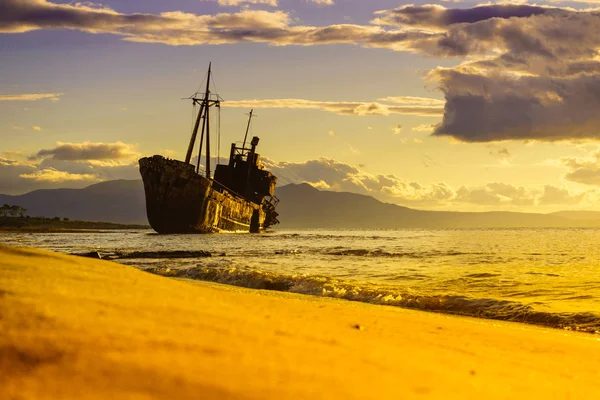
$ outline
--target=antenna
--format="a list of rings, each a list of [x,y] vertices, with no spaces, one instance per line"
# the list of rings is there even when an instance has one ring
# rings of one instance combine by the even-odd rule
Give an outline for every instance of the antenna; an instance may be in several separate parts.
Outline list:
[[[247,136],[248,134],[251,121],[251,120],[253,116],[253,109],[251,109],[249,113],[250,114],[245,114],[250,116],[249,117],[248,121],[243,144],[242,149],[245,149],[245,145],[247,140]]]

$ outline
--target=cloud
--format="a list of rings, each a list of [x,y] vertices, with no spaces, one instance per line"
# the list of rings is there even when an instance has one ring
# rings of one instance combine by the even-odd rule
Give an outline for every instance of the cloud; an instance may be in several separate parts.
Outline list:
[[[443,29],[445,38],[429,42],[429,52],[445,56],[472,57],[466,62],[454,68],[437,68],[428,75],[444,94],[446,99],[444,118],[433,134],[440,136],[449,136],[465,142],[484,142],[508,140],[531,140],[546,141],[598,139],[600,130],[600,119],[595,111],[600,105],[600,70],[596,56],[600,41],[600,14],[563,8],[540,7],[523,4],[484,6],[461,10],[449,10],[438,6],[398,9],[400,20],[408,19],[407,24],[422,27],[434,25],[432,29]]]
[[[30,163],[18,161],[12,159],[0,157],[0,193],[7,194],[13,194],[22,193],[23,190],[32,190],[36,187],[29,183],[24,184],[23,179],[19,177],[22,174],[26,174],[31,173],[36,170],[36,166]]]
[[[120,142],[110,143],[94,143],[90,142],[76,143],[62,143],[58,142],[56,148],[40,150],[26,161],[18,161],[13,158],[22,158],[22,153],[5,151],[4,155],[11,158],[0,158],[0,193],[11,194],[20,194],[34,189],[66,187],[71,188],[81,188],[92,182],[119,179],[140,179],[137,161],[139,155],[135,150],[135,145]]]
[[[316,4],[321,6],[325,6],[334,5],[334,1],[332,0],[307,0],[309,1]]]
[[[502,4],[493,4],[479,5],[472,8],[462,9],[449,9],[439,5],[433,5],[429,4],[421,6],[409,5],[404,6],[391,10],[383,10],[375,13],[378,17],[372,22],[377,25],[400,26],[407,26],[423,28],[438,29],[448,28],[456,24],[470,24],[492,19],[525,18],[533,16],[556,12],[560,13],[562,10],[557,8],[537,6],[533,6],[526,4],[515,4],[506,3]]]
[[[443,108],[438,106],[398,105],[390,105],[377,102],[345,102],[323,101],[317,101],[301,99],[272,99],[256,100],[250,100],[228,101],[222,103],[222,107],[253,108],[279,108],[302,109],[316,109],[342,115],[353,115],[357,116],[378,115],[402,114],[428,116],[441,116],[443,112]]]
[[[71,161],[57,160],[50,158],[45,159],[38,163],[29,161],[18,161],[13,159],[0,157],[0,194],[21,194],[32,190],[41,189],[64,188],[79,188],[87,186],[92,182],[119,179],[141,179],[136,161],[119,160],[111,161],[107,160],[101,161]],[[16,153],[14,157],[20,157]]]
[[[342,24],[325,26],[314,26],[292,25],[293,21],[288,12],[244,9],[235,13],[220,13],[213,15],[199,15],[177,11],[154,14],[123,14],[106,7],[91,7],[85,3],[59,4],[44,0],[4,0],[0,5],[0,33],[19,33],[42,29],[70,29],[96,34],[112,34],[121,36],[128,41],[174,45],[194,45],[248,42],[267,43],[273,45],[282,45],[357,44],[365,46],[408,50],[402,43],[429,37],[429,33],[417,31],[407,32],[399,29],[387,30],[375,25]],[[320,1],[326,5],[332,1]]]
[[[446,104],[442,123],[435,129],[434,136],[450,136],[465,142],[485,142],[507,140],[527,140],[550,141],[581,139],[600,139],[600,116],[597,112],[600,107],[600,74],[594,75],[584,74],[568,77],[528,76],[511,76],[506,74],[496,73],[485,75],[475,71],[452,69],[437,69],[430,76],[437,81],[440,88],[446,95]]]
[[[44,100],[59,101],[61,96],[64,94],[60,93],[45,93],[43,94],[24,94],[4,95],[0,95],[0,101],[33,101]],[[1,22],[0,25],[0,32],[2,32],[1,27]],[[3,8],[0,4],[0,10]]]
[[[32,126],[32,129],[39,132],[40,131],[42,131],[42,128],[39,126]]]
[[[600,105],[600,62],[597,50],[600,46],[600,13],[595,10],[579,11],[569,8],[535,6],[527,4],[489,4],[470,8],[450,9],[438,5],[408,6],[378,12],[373,23],[383,26],[403,28],[408,32],[418,30],[430,32],[431,36],[410,40],[404,45],[419,53],[441,57],[464,58],[463,63],[451,68],[436,68],[427,78],[444,93],[446,101],[443,120],[433,134],[440,136],[447,136],[466,142],[486,142],[508,140],[528,140],[549,141],[591,139],[597,140],[600,132],[600,119],[595,111]]]
[[[18,151],[6,150],[7,151],[2,151],[2,154],[7,157],[18,158],[23,156],[23,152],[22,151]]]
[[[394,126],[392,129],[393,133],[396,135],[400,134],[402,130],[403,126],[399,124],[399,125]]]
[[[490,148],[489,155],[503,162],[507,162],[511,155],[510,151],[507,148],[499,146],[491,146]]]
[[[0,33],[16,33],[42,29],[71,29],[97,34],[115,34],[129,41],[175,45],[195,45],[255,42],[278,46],[295,45],[308,46],[330,44],[347,44],[417,53],[429,56],[463,60],[456,67],[436,68],[427,77],[444,95],[446,103],[405,103],[406,97],[396,104],[391,98],[376,102],[322,102],[293,99],[271,100],[247,100],[237,103],[246,106],[257,101],[265,107],[290,108],[313,108],[346,115],[375,115],[404,114],[445,116],[433,134],[468,142],[488,142],[510,140],[533,140],[546,141],[599,139],[600,77],[600,11],[523,4],[488,4],[467,8],[448,8],[438,5],[409,5],[377,12],[370,24],[342,24],[319,26],[302,25],[287,12],[243,9],[239,12],[199,15],[177,11],[155,14],[123,14],[106,7],[92,7],[86,3],[59,4],[44,0],[5,0],[0,3]]]
[[[70,181],[83,181],[94,182],[100,180],[96,175],[90,174],[73,174],[68,172],[62,171],[57,170],[52,168],[38,170],[34,171],[35,172],[18,175],[22,178],[29,179],[33,180],[37,182],[45,182],[60,183]]]
[[[278,5],[278,1],[276,0],[216,0],[219,5],[224,6],[238,6],[244,4],[261,4],[268,5],[273,7],[277,7]]]
[[[456,201],[461,202],[479,205],[498,206],[504,205],[507,206],[531,206],[536,204],[536,200],[539,195],[539,191],[503,183],[489,183],[482,187],[470,188],[462,186],[457,192]]]
[[[467,206],[475,206],[493,210],[533,208],[539,206],[584,204],[591,192],[574,193],[565,188],[548,185],[541,187],[537,185],[527,186],[520,186],[499,182],[491,182],[481,186],[463,186],[457,189],[445,183],[425,184],[400,178],[392,174],[372,174],[352,165],[331,159],[322,158],[295,163],[287,162],[276,162],[263,158],[264,165],[279,178],[279,186],[291,183],[308,183],[319,189],[337,191],[345,191],[372,196],[382,201],[415,207],[438,208],[463,208]]]
[[[413,105],[418,105],[436,107],[443,107],[445,102],[444,100],[435,99],[431,98],[427,98],[407,96],[389,96],[387,97],[378,99],[379,101],[392,103],[396,104]]]
[[[348,143],[345,145],[347,145],[348,151],[354,155],[356,155],[361,154],[360,150],[357,149],[350,144]]]
[[[421,124],[419,125],[418,125],[411,127],[411,130],[417,132],[423,132],[432,133],[436,126],[436,124]]]
[[[112,160],[131,159],[140,156],[135,150],[135,145],[120,142],[110,143],[95,143],[91,142],[75,143],[66,143],[58,142],[57,147],[50,149],[45,149],[38,151],[32,159],[50,158],[57,160],[77,161],[82,160]]]
[[[120,160],[81,160],[77,161],[67,160],[61,160],[50,158],[46,158],[36,165],[37,169],[41,170],[46,169],[54,169],[74,174],[87,175],[94,175],[100,180],[125,179],[139,179],[140,177],[137,160],[130,160],[126,159]]]
[[[415,203],[424,204],[435,203],[453,198],[454,192],[450,187],[442,183],[433,185],[423,185],[399,178],[393,175],[371,174],[345,163],[329,159],[322,158],[320,159],[296,163],[284,162],[274,162],[268,159],[264,160],[265,166],[279,178],[280,185],[291,183],[309,183],[318,188],[339,191],[346,191],[374,196],[382,200],[398,203]]]
[[[600,153],[595,153],[591,159],[581,159],[570,157],[561,158],[560,162],[570,170],[565,176],[567,180],[587,185],[600,186]]]
[[[539,199],[539,205],[574,205],[579,204],[583,200],[587,193],[575,194],[570,193],[567,189],[546,185],[544,188],[544,193]]]

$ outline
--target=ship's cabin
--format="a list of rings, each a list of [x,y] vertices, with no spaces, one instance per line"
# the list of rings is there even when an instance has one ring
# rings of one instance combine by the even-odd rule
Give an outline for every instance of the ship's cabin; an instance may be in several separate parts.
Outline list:
[[[273,196],[274,194],[277,177],[264,169],[260,162],[260,155],[255,152],[260,139],[256,136],[252,138],[249,149],[243,145],[239,147],[232,143],[230,152],[229,163],[216,165],[213,187],[221,192],[227,190],[245,198],[247,200],[260,205],[265,196]]]

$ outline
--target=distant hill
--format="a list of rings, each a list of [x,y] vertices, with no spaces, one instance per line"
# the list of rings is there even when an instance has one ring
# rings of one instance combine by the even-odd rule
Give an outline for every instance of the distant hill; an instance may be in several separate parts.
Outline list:
[[[16,196],[6,195],[0,195],[0,204],[18,205],[27,209],[27,215],[43,217],[65,217],[73,220],[92,221],[101,221],[125,224],[138,224],[147,225],[144,190],[142,180],[116,180],[95,184],[83,189],[48,189],[32,191],[26,194]]]
[[[281,200],[278,208],[281,224],[279,228],[377,228],[385,229],[402,228],[471,228],[494,227],[502,228],[517,227],[600,227],[600,212],[572,211],[564,211],[548,214],[505,212],[453,212],[416,210],[392,204],[385,203],[368,196],[345,192],[320,191],[307,184],[291,184],[277,188],[276,194]],[[88,221],[102,221],[125,224],[147,224],[143,185],[141,180],[117,180],[95,184],[83,189],[56,189],[38,190],[19,196],[0,195],[0,204],[18,205],[28,209],[27,215],[45,217],[57,217]]]
[[[560,212],[555,212],[549,215],[554,215],[566,218],[573,220],[588,221],[600,221],[600,212],[596,211],[558,211]]]
[[[277,189],[276,195],[282,200],[278,207],[282,228],[434,228],[474,228],[495,227],[502,228],[525,227],[600,227],[600,213],[589,212],[593,218],[581,218],[584,214],[572,212],[545,214],[506,212],[454,212],[417,210],[381,202],[369,196],[343,192],[320,191],[307,184],[291,184]]]

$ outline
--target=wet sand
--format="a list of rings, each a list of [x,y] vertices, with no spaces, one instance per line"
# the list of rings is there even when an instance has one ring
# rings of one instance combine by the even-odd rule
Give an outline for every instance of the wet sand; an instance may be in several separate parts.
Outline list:
[[[0,399],[173,399],[342,398],[427,398],[442,399],[487,398],[589,398],[600,392],[600,339],[596,336],[516,324],[414,311],[326,298],[253,290],[194,281],[163,278],[112,262],[62,255],[45,251],[0,246]]]

